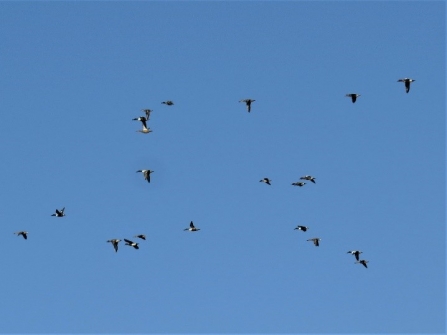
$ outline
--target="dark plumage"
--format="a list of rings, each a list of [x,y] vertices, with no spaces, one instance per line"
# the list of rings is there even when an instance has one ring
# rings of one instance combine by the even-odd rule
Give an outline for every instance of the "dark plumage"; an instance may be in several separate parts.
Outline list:
[[[27,236],[28,232],[24,231],[21,231],[13,233],[18,235],[16,236],[18,236],[22,235],[25,240],[27,239]]]
[[[358,94],[352,93],[350,94],[346,94],[346,97],[350,97],[352,101],[352,103],[355,103],[357,98],[358,97],[362,95]]]
[[[300,230],[304,232],[306,232],[309,228],[305,226],[298,225],[295,229],[294,227],[294,230]]]
[[[259,181],[262,182],[266,184],[271,185],[271,180],[268,178],[264,178]]]
[[[143,234],[138,234],[140,235],[136,235],[133,237],[139,238],[145,240],[146,240],[146,236]]]
[[[367,263],[370,261],[365,260],[361,260],[354,263],[360,263],[361,264],[366,268],[368,268]]]
[[[246,105],[248,113],[249,112],[251,111],[251,103],[257,100],[249,99],[245,99],[243,100],[238,101],[240,102],[244,102]]]
[[[50,215],[52,216],[61,217],[65,216],[64,209],[65,211],[65,207],[60,210],[56,209],[55,212],[55,214]]]
[[[319,245],[319,241],[322,239],[318,238],[311,238],[313,239],[309,239],[306,241],[311,241],[315,244],[314,245],[318,247]]]
[[[116,253],[118,250],[118,243],[122,240],[118,239],[110,239],[112,240],[108,240],[107,242],[112,243],[112,244],[114,248]]]
[[[416,80],[409,78],[402,78],[404,79],[399,79],[398,82],[404,82],[406,90],[406,93],[409,93],[410,88],[410,84]]]
[[[346,252],[349,253],[350,253],[355,256],[355,257],[357,261],[359,260],[359,256],[362,252],[363,251],[353,250],[351,251]]]
[[[189,228],[185,228],[184,231],[188,231],[187,230],[192,232],[200,230],[200,229],[195,227],[193,223],[193,221],[190,222],[190,226]]]
[[[125,245],[131,246],[135,248],[135,249],[139,249],[138,243],[139,245],[139,243],[134,242],[130,240],[124,239],[125,243],[126,241]]]

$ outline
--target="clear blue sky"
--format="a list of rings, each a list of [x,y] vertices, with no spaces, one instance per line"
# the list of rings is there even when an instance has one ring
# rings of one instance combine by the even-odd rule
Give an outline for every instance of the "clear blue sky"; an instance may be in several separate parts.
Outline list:
[[[445,82],[446,2],[402,2],[77,2],[0,2],[0,53],[1,239],[0,333],[15,333],[445,333]],[[148,235],[138,251],[121,243],[117,254],[106,240],[129,238],[141,233]],[[131,119],[140,116],[143,108],[154,109],[148,124],[154,132],[146,135],[136,132],[142,125]],[[369,267],[364,269],[347,250],[361,249]],[[317,179],[301,188],[290,185],[306,173]],[[415,78],[408,95],[398,78]],[[145,182],[138,169],[153,169],[151,184]],[[50,216],[56,208],[67,208],[64,219]],[[255,99],[250,114],[238,100]],[[354,105],[344,94],[348,93],[362,94]],[[184,232],[192,219],[200,232]],[[12,233],[21,230],[29,231],[28,241]],[[315,237],[322,239],[318,248],[305,240]],[[299,224],[310,227],[305,233],[293,229]],[[272,179],[271,187],[258,181],[265,177]],[[175,106],[161,105],[164,100],[174,100]]]

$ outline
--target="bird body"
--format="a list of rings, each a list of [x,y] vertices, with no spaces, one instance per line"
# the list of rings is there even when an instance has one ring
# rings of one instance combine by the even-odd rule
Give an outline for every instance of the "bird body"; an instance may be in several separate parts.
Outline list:
[[[142,109],[143,113],[144,111],[146,115],[146,120],[147,122],[150,118],[150,113],[153,111],[150,109]]]
[[[316,178],[312,176],[308,175],[304,175],[306,176],[300,177],[301,180],[307,180],[313,182],[311,183],[316,183],[315,180]]]
[[[307,183],[301,182],[296,182],[292,183],[293,186],[297,186],[301,187],[305,185]]]
[[[138,234],[140,235],[136,235],[133,237],[139,238],[145,240],[146,240],[146,236],[143,234]]]
[[[52,216],[61,217],[65,216],[64,209],[65,211],[65,207],[60,210],[56,209],[55,212],[55,214],[50,215]]]
[[[112,243],[112,244],[114,248],[116,253],[118,250],[118,243],[122,240],[118,239],[110,239],[112,240],[108,240],[107,242]]]
[[[244,102],[246,105],[248,113],[249,112],[251,111],[251,103],[257,100],[249,99],[244,99],[239,101],[240,102]]]
[[[309,239],[306,241],[311,241],[315,244],[314,245],[318,247],[319,245],[319,241],[322,239],[318,238],[311,238],[313,239]]]
[[[406,93],[409,93],[410,88],[410,84],[416,80],[409,78],[401,78],[403,79],[399,79],[398,82],[404,82],[406,90]]]
[[[346,253],[350,253],[355,256],[356,260],[359,261],[359,256],[362,252],[363,251],[355,250],[351,250],[353,251],[349,251]]]
[[[262,182],[266,184],[271,185],[271,180],[268,178],[264,178],[259,181]]]
[[[125,245],[131,246],[135,248],[135,249],[139,249],[138,243],[139,245],[139,243],[131,241],[132,240],[124,239],[125,243],[126,241]]]
[[[309,228],[305,226],[298,225],[294,230],[300,230],[304,232],[306,232]]]
[[[149,170],[139,170],[135,172],[139,173],[137,172],[139,172],[143,173],[144,179],[148,181],[149,184],[150,182],[150,174],[154,172],[155,171]]]
[[[184,231],[188,231],[187,230],[192,232],[199,231],[200,229],[195,227],[193,223],[193,221],[190,222],[190,226],[189,228],[185,228]]]
[[[165,101],[164,101],[161,103],[169,106],[174,105],[173,101],[169,100]]]
[[[21,231],[13,233],[18,235],[16,236],[18,236],[22,235],[25,240],[27,239],[27,236],[28,232],[24,231]]]
[[[360,94],[350,93],[351,94],[346,94],[346,97],[350,97],[352,101],[352,103],[355,103],[357,98],[357,97],[361,96]]]

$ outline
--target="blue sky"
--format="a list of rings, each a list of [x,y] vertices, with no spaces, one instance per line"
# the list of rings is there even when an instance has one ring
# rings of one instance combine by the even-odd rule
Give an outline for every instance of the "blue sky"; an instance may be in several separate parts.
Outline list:
[[[345,2],[0,2],[0,104],[1,186],[1,274],[0,331],[7,333],[445,333],[445,2]],[[117,254],[106,240],[129,238],[141,233],[148,235],[137,251],[120,243]],[[148,124],[153,132],[147,135],[136,132],[142,125],[131,119],[140,116],[143,108],[154,109]],[[306,174],[316,176],[316,184],[308,183],[301,189],[290,185]],[[357,249],[369,263],[366,270],[346,251]],[[408,95],[398,78],[415,78]],[[148,185],[138,169],[155,170]],[[50,216],[56,208],[66,207],[64,219]],[[254,98],[251,114],[239,100]],[[354,105],[346,96],[348,92],[362,94]],[[200,232],[184,232],[192,219]],[[28,241],[12,234],[21,230],[29,231]],[[318,248],[305,240],[315,237],[322,238]],[[299,224],[310,227],[307,233],[293,230]],[[272,180],[271,186],[258,182],[266,176]],[[172,99],[174,107],[160,104]]]

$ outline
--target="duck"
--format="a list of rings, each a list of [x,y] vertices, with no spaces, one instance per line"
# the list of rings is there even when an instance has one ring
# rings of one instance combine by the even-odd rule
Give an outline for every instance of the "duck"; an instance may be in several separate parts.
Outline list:
[[[112,243],[112,244],[114,248],[116,253],[118,250],[118,243],[122,240],[118,239],[112,239],[107,241],[108,243]]]
[[[360,94],[350,93],[351,94],[346,94],[346,97],[351,97],[352,103],[355,103],[357,98],[357,97],[361,96]]]
[[[154,172],[155,171],[149,170],[139,170],[135,172],[139,173],[137,172],[139,172],[143,173],[144,179],[148,181],[149,184],[150,182],[150,174]]]
[[[268,178],[264,178],[259,181],[267,184],[270,185],[271,185],[271,180]]]
[[[146,240],[146,236],[143,234],[138,234],[140,235],[136,235],[133,237],[139,238],[145,240]]]
[[[25,240],[27,239],[27,236],[28,232],[26,231],[21,231],[13,233],[18,235],[16,236],[18,236],[22,235]]]
[[[356,260],[359,261],[359,256],[362,252],[363,251],[353,250],[351,251],[346,252],[349,253],[355,256]]]
[[[242,99],[244,100],[240,100],[239,102],[243,102],[245,103],[247,107],[247,111],[250,112],[251,110],[251,103],[257,100],[249,99]]]
[[[138,243],[139,245],[139,243],[131,241],[132,240],[125,239],[123,240],[127,243],[125,245],[131,246],[135,248],[135,249],[139,249]]]
[[[316,183],[315,180],[316,178],[312,176],[308,175],[304,175],[306,176],[300,177],[301,180],[307,180],[313,182],[311,183]]]
[[[56,209],[55,212],[55,214],[50,215],[52,216],[61,217],[65,216],[64,209],[65,211],[65,207],[60,210]]]
[[[147,125],[146,121],[148,121],[148,118],[144,116],[140,116],[142,117],[138,117],[131,120],[134,120],[141,121],[143,126],[143,130],[145,127],[147,130]]]
[[[359,263],[362,264],[366,269],[368,267],[367,264],[369,261],[365,260],[361,260],[354,263]]]
[[[200,229],[195,227],[193,223],[193,221],[190,222],[190,226],[189,228],[185,228],[184,231],[188,231],[187,230],[192,232],[199,231]]]
[[[150,113],[153,111],[150,109],[142,109],[143,113],[144,111],[146,115],[146,121],[148,121],[150,117]]]
[[[318,247],[319,245],[319,241],[322,239],[318,238],[311,238],[313,239],[309,239],[306,241],[311,241],[315,244],[314,245]]]
[[[309,228],[305,226],[298,225],[295,229],[294,227],[294,230],[300,230],[304,232],[306,232]]]
[[[409,78],[401,78],[403,79],[399,79],[398,82],[404,82],[406,90],[406,93],[409,93],[410,88],[410,84],[416,80]]]
[[[174,105],[173,101],[169,100],[165,101],[164,101],[161,103],[169,106],[170,106]]]
[[[297,186],[301,187],[305,185],[307,183],[301,182],[296,182],[292,183],[293,186]]]

